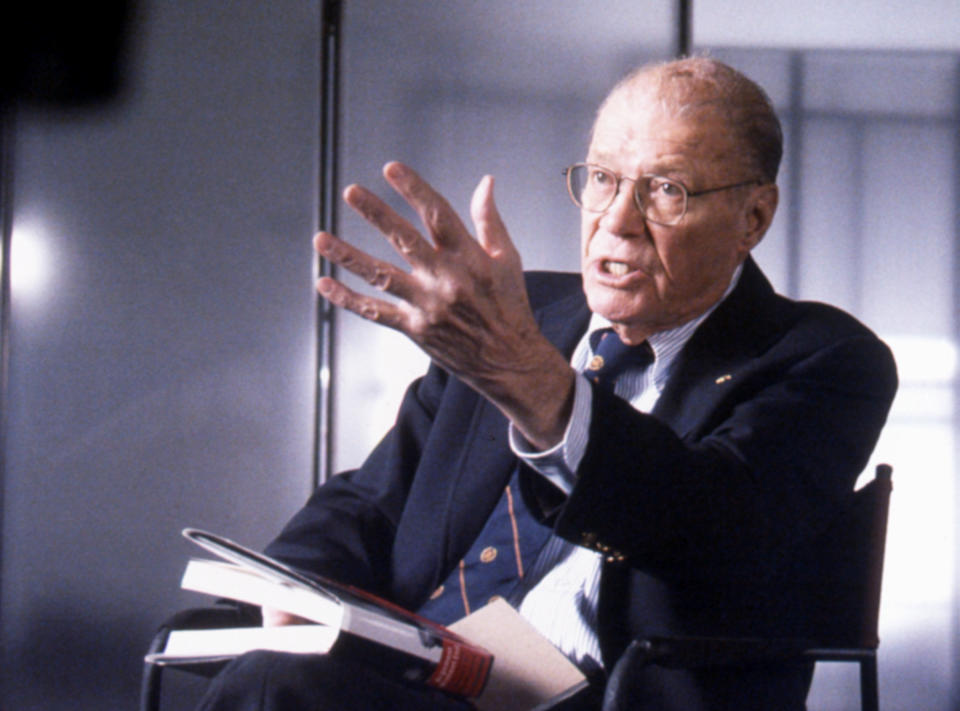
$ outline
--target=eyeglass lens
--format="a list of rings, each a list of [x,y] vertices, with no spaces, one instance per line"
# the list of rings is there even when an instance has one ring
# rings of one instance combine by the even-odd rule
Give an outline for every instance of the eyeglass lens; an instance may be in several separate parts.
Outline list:
[[[646,218],[656,222],[670,223],[678,221],[685,211],[687,194],[683,186],[677,182],[657,176],[643,176],[635,180],[627,178],[619,178],[612,172],[594,165],[578,164],[570,168],[567,174],[570,193],[575,203],[588,211],[605,212],[613,202],[618,192],[619,183],[624,180],[632,184],[636,203]]]

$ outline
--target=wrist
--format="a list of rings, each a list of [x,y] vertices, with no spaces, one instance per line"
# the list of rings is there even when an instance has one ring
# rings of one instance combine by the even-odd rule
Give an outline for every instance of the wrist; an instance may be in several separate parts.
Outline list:
[[[557,361],[548,365],[541,362],[528,376],[520,380],[510,391],[514,394],[500,407],[522,437],[539,451],[550,450],[563,440],[573,407],[576,373],[557,352]]]

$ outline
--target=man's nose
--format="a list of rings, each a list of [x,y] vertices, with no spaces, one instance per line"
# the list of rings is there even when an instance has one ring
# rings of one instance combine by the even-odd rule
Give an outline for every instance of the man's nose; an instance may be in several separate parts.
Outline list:
[[[610,233],[625,237],[632,236],[645,233],[646,225],[643,215],[636,203],[632,184],[623,182],[613,202],[601,218],[601,227]]]

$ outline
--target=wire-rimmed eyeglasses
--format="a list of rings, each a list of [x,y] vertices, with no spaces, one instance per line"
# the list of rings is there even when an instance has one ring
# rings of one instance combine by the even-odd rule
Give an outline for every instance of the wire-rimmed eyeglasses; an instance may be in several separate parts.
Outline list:
[[[689,191],[683,184],[670,178],[649,174],[633,178],[625,177],[599,165],[579,162],[564,169],[568,192],[575,205],[590,212],[602,213],[609,209],[619,192],[621,182],[626,180],[634,183],[633,195],[636,206],[647,220],[661,225],[670,226],[678,224],[686,213],[689,198],[758,183],[762,181],[754,179],[693,192]]]

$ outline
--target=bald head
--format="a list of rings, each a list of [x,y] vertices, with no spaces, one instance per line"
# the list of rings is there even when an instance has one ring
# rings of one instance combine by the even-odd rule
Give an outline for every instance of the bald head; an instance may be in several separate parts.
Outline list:
[[[782,154],[782,129],[768,96],[757,84],[730,66],[716,60],[700,57],[693,57],[661,63],[644,65],[631,73],[618,83],[601,106],[598,115],[610,104],[623,101],[635,105],[639,102],[658,105],[667,115],[677,118],[691,118],[697,114],[712,113],[720,118],[737,146],[744,168],[767,182],[775,182]]]

